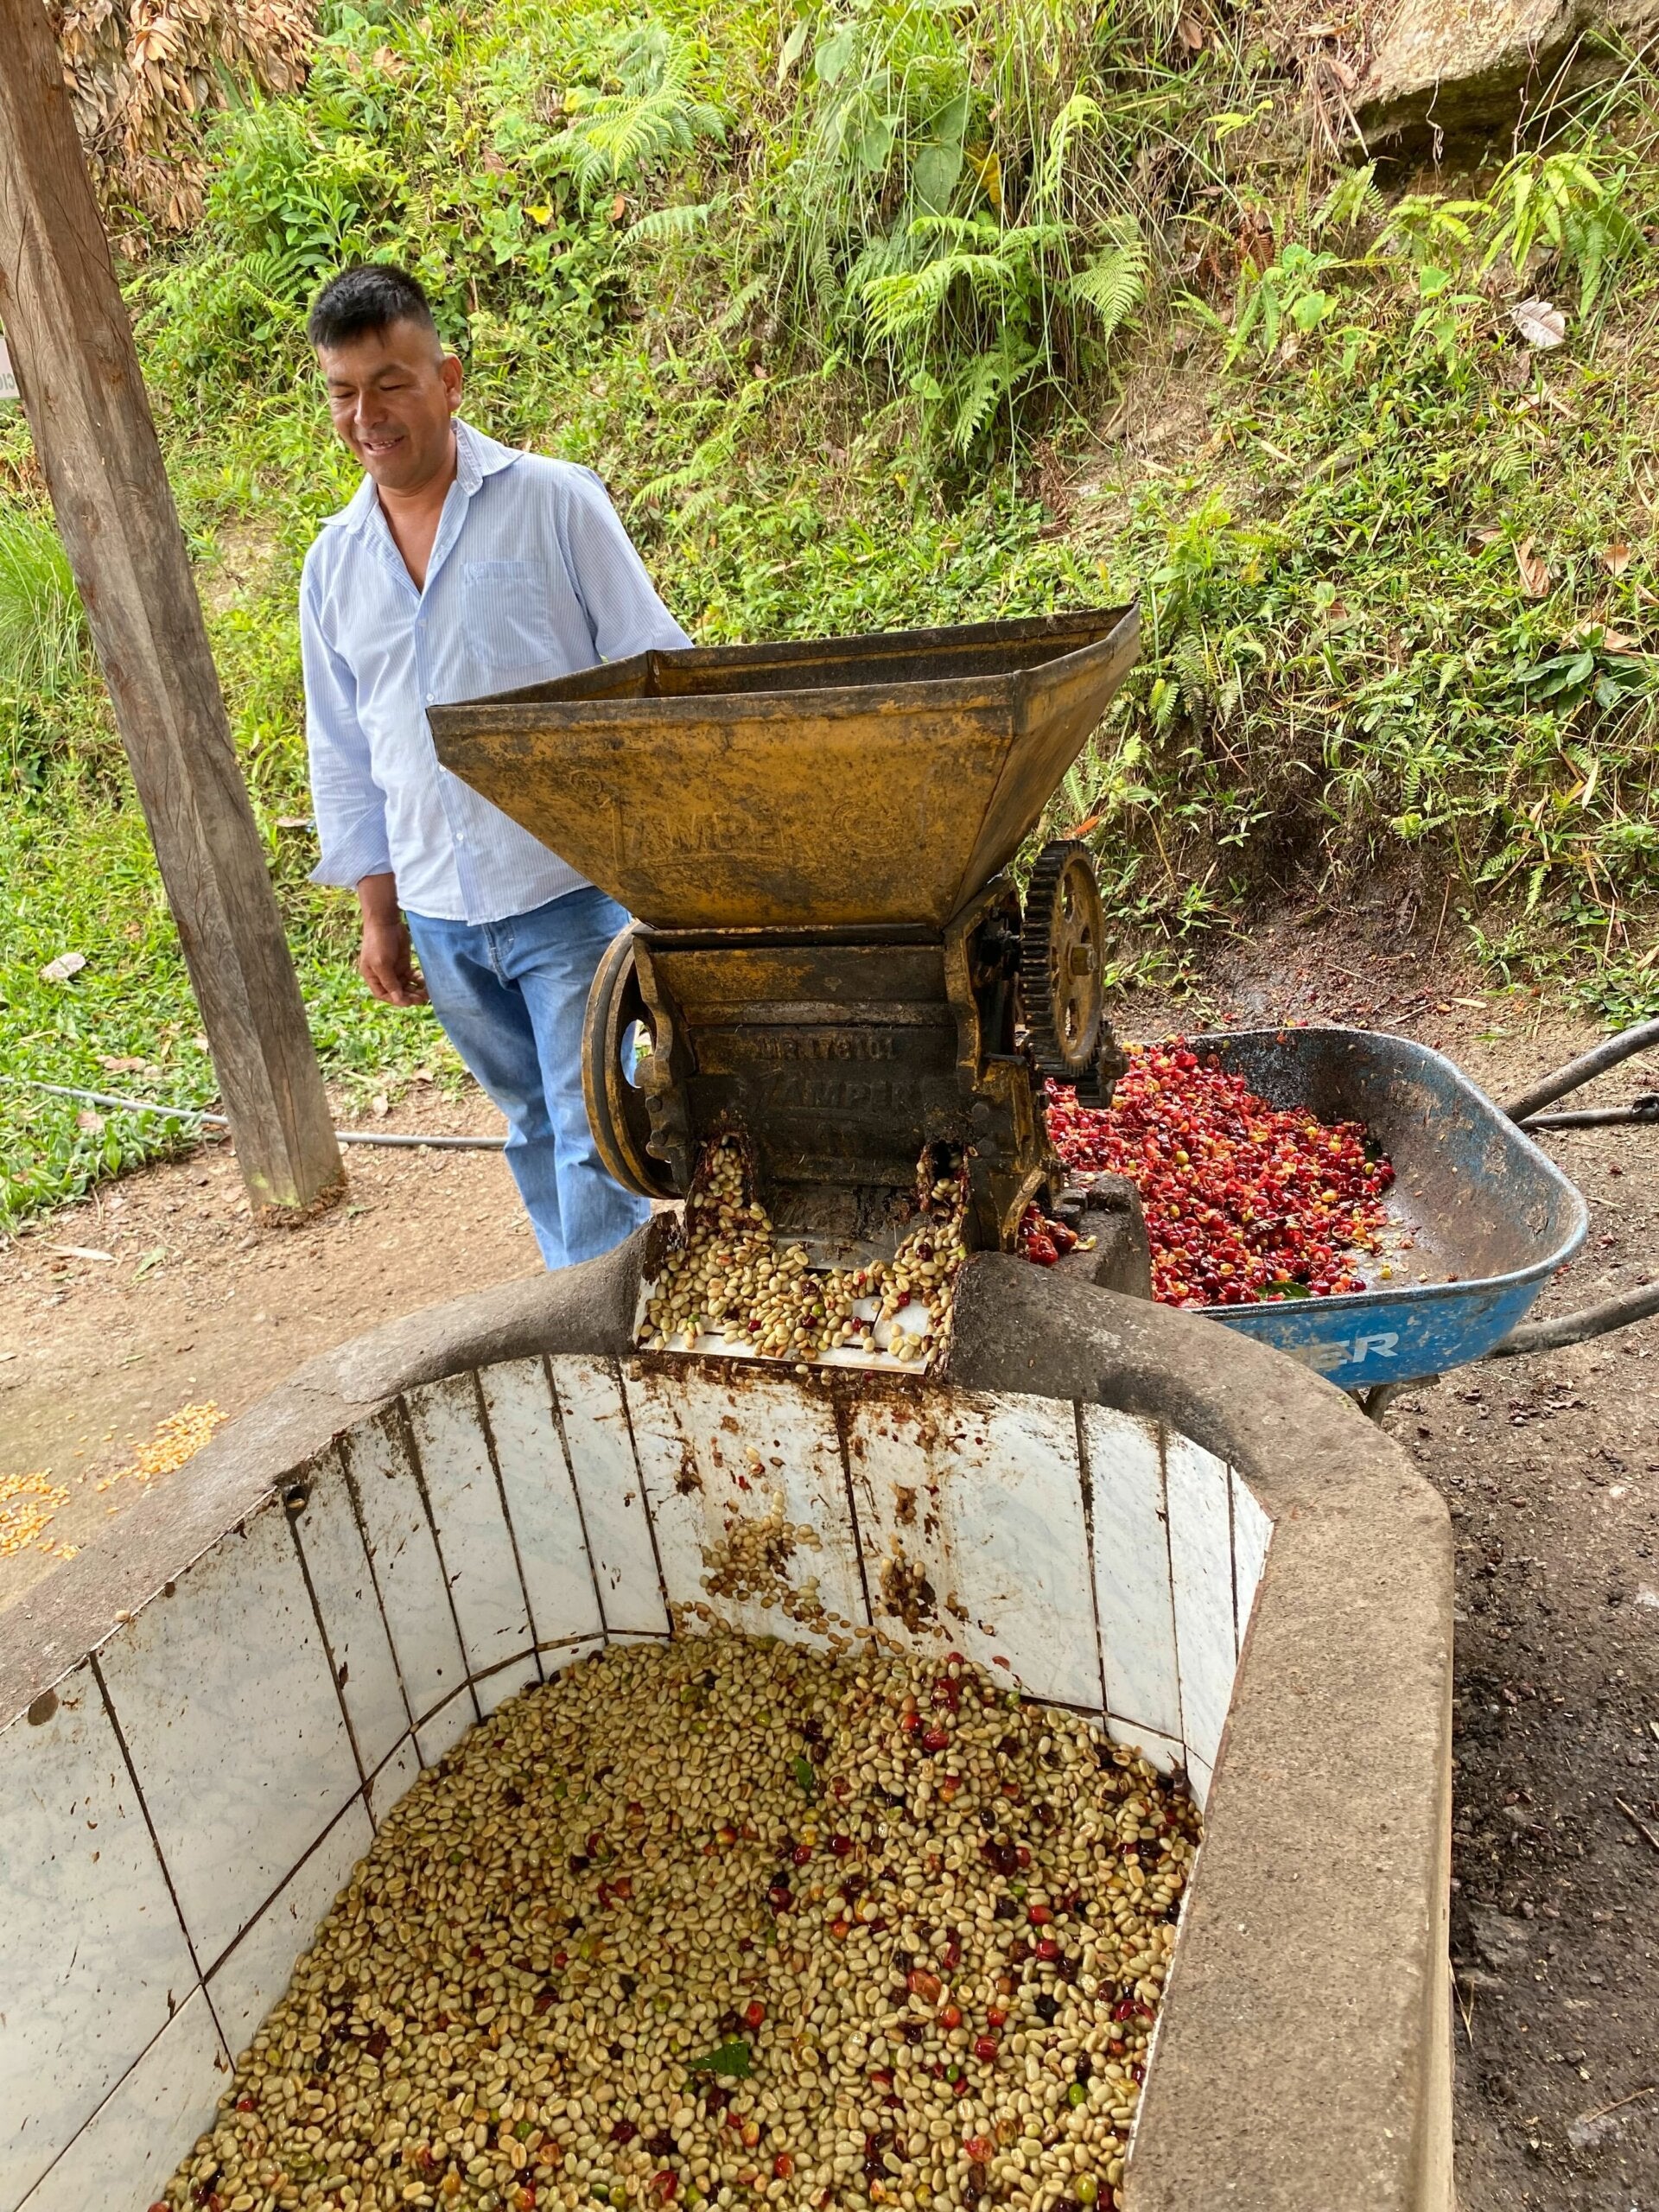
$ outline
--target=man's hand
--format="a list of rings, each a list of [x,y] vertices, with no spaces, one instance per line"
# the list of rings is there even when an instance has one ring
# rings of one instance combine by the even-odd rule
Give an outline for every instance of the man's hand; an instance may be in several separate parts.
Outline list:
[[[357,887],[364,922],[358,967],[373,997],[397,1007],[427,1004],[429,995],[416,967],[409,931],[397,904],[394,876],[387,874],[364,879]]]

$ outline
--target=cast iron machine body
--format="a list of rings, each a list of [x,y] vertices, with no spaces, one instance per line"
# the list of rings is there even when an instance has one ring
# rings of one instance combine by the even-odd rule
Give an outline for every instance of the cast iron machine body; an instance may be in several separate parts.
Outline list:
[[[1027,1205],[1058,1194],[1063,1174],[1046,1139],[1041,1101],[1046,1075],[1076,1083],[1084,1099],[1106,1097],[1121,1064],[1102,1005],[1100,898],[1089,855],[1065,841],[1044,849],[1022,899],[1007,868],[1135,660],[1139,619],[1133,607],[836,641],[651,652],[520,691],[429,710],[441,761],[630,910],[636,920],[610,947],[590,994],[583,1058],[588,1115],[604,1164],[625,1185],[655,1198],[685,1195],[704,1143],[724,1128],[740,1128],[751,1152],[757,1196],[779,1229],[826,1262],[890,1249],[912,1212],[919,1161],[967,1167],[969,1244],[1011,1249]]]

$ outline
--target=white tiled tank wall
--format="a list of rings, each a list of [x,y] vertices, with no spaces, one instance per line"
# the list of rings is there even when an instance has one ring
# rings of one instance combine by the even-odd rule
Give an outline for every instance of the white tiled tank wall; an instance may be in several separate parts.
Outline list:
[[[1109,1409],[1013,1397],[872,1397],[839,1430],[828,1401],[786,1375],[712,1367],[669,1376],[633,1363],[566,1357],[512,1363],[427,1386],[359,1429],[312,1471],[304,1505],[269,1507],[226,1535],[0,1736],[0,1850],[7,1929],[0,1951],[0,2212],[143,2212],[212,2113],[233,2053],[245,2045],[390,1805],[483,1713],[609,1640],[665,1636],[671,1605],[706,1602],[704,1549],[719,1544],[734,1514],[779,1510],[798,1536],[785,1573],[830,1618],[967,1653],[1040,1697],[1085,1709],[1207,1791],[1271,1528],[1252,1494],[1221,1461],[1185,1440]],[[882,1598],[901,1555],[908,1589],[931,1588],[933,1616],[914,1637]],[[801,1637],[817,1633],[755,1604],[718,1608],[745,1627]]]

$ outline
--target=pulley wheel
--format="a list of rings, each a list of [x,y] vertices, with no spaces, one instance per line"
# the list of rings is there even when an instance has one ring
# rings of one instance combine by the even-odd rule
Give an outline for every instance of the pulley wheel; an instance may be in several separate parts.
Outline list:
[[[1102,976],[1103,908],[1093,860],[1086,846],[1076,841],[1057,840],[1045,846],[1033,870],[1027,893],[1020,935],[1020,1001],[1028,1040],[1040,1073],[1066,1084],[1093,1084],[1105,1030]]]
[[[623,1187],[648,1198],[668,1198],[677,1195],[665,1166],[647,1152],[651,1122],[645,1092],[634,1078],[640,1039],[648,1051],[653,1032],[636,970],[632,928],[620,931],[606,950],[590,987],[584,1022],[582,1065],[584,1100],[596,1149],[605,1168]]]

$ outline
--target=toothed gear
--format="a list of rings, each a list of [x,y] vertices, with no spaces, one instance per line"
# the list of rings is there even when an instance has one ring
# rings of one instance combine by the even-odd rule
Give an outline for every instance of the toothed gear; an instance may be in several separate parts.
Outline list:
[[[1025,900],[1020,950],[1020,998],[1028,1042],[1040,1073],[1091,1092],[1109,1089],[1122,1064],[1104,1016],[1102,975],[1103,910],[1093,859],[1084,844],[1060,839],[1046,845],[1033,872]]]

